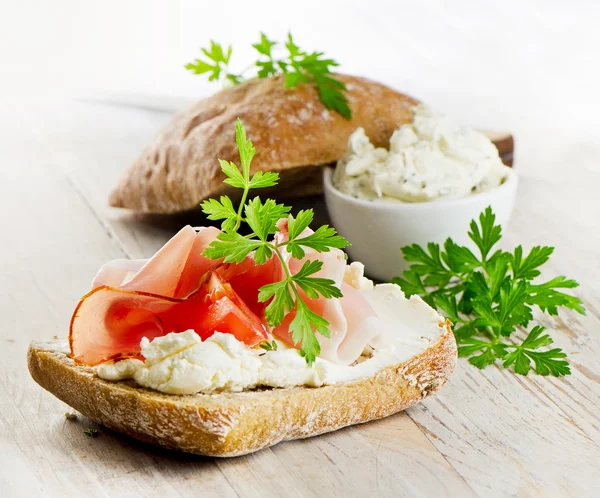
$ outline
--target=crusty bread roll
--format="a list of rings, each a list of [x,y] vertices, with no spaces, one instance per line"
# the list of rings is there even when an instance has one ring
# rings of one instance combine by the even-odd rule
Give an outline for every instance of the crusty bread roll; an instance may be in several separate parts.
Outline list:
[[[127,171],[110,197],[110,205],[143,212],[170,213],[194,209],[205,198],[226,192],[218,158],[239,163],[235,139],[235,119],[240,118],[257,150],[252,166],[253,172],[259,170],[280,171],[281,178],[276,193],[294,196],[306,195],[322,191],[321,166],[337,161],[344,154],[350,134],[361,126],[375,146],[387,147],[393,130],[412,120],[411,109],[418,101],[368,79],[344,75],[337,75],[346,85],[352,119],[348,121],[336,112],[327,110],[322,103],[314,86],[302,84],[292,89],[285,89],[282,76],[252,80],[216,93],[175,116],[160,132]],[[273,195],[266,190],[263,195]]]
[[[317,388],[300,387],[202,395],[169,395],[138,387],[133,381],[111,382],[99,379],[91,368],[77,365],[68,355],[67,342],[34,343],[29,347],[28,360],[29,370],[35,381],[63,401],[94,421],[143,441],[182,451],[220,457],[243,455],[288,440],[312,436],[387,416],[403,410],[437,390],[445,383],[455,367],[457,352],[454,336],[447,321],[445,329],[438,340],[421,353],[398,365],[384,368],[371,377]]]

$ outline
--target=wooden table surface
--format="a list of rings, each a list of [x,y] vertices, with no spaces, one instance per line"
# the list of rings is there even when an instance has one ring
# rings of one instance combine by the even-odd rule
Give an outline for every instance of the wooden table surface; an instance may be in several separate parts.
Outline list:
[[[84,430],[95,425],[81,416],[75,422],[64,419],[68,407],[31,381],[26,366],[26,350],[30,340],[66,335],[70,314],[98,268],[109,259],[150,257],[184,222],[202,223],[201,219],[178,217],[143,217],[106,208],[107,194],[120,174],[169,115],[146,110],[72,100],[35,102],[0,97],[0,148],[3,160],[0,184],[1,241],[0,248],[0,314],[6,322],[0,330],[0,496],[259,496],[600,496],[600,199],[599,142],[551,139],[539,134],[516,136],[529,152],[516,162],[521,181],[514,218],[507,230],[506,244],[523,243],[526,248],[543,243],[557,246],[544,275],[566,274],[583,284],[576,292],[585,302],[587,317],[568,312],[555,318],[541,317],[557,344],[569,354],[573,374],[565,378],[523,377],[492,366],[481,372],[460,359],[454,376],[439,394],[393,417],[306,440],[283,443],[249,456],[232,459],[203,458],[154,448],[102,428],[98,438],[85,437]]]

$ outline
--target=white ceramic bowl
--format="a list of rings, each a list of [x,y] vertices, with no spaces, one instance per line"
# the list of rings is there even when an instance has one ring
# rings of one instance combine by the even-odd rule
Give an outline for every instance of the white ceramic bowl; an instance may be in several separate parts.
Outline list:
[[[347,250],[352,260],[363,262],[367,275],[378,280],[388,281],[408,268],[408,264],[404,261],[400,248],[415,243],[423,246],[430,242],[441,244],[450,236],[457,244],[475,247],[467,235],[470,220],[477,218],[487,206],[491,206],[496,216],[496,222],[504,226],[508,222],[511,215],[518,184],[517,174],[511,168],[504,183],[496,188],[457,199],[417,203],[388,203],[360,200],[340,192],[332,184],[333,168],[324,168],[324,189],[326,203],[333,226],[352,244]]]

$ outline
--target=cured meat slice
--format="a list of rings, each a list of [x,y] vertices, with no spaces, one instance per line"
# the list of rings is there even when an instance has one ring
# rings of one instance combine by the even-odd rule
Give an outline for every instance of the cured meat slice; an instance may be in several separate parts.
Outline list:
[[[200,228],[198,232],[189,225],[183,228],[160,249],[139,271],[131,280],[122,285],[123,290],[133,290],[156,294],[167,297],[184,297],[197,288],[199,280],[206,272],[218,266],[220,261],[211,260],[202,255],[203,251],[219,235],[219,229],[212,227]]]
[[[289,264],[291,274],[296,274],[307,260],[320,260],[323,264],[321,270],[312,276],[331,279],[341,290],[344,297],[337,299],[326,299],[321,297],[317,299],[308,299],[301,291],[301,296],[311,310],[324,318],[329,322],[330,338],[317,335],[321,348],[320,357],[339,364],[350,364],[357,360],[364,350],[382,329],[381,324],[376,314],[361,293],[343,281],[347,264],[345,256],[341,250],[333,248],[329,251],[320,253],[310,249],[306,249],[306,256],[302,260],[290,259]],[[294,345],[289,329],[289,325],[295,316],[293,310],[272,333],[289,344]],[[276,236],[277,243],[287,240],[287,220],[281,220],[278,224],[280,231]],[[307,228],[299,237],[307,236],[313,231]]]
[[[200,288],[185,298],[172,298],[149,293],[102,286],[95,289],[82,298],[72,317],[69,336],[72,355],[75,361],[89,365],[96,365],[108,360],[140,357],[140,341],[144,336],[151,340],[171,332],[181,332],[193,328],[204,340],[216,331],[233,334],[237,339],[251,346],[256,345],[267,338],[266,329],[260,320],[249,309],[230,286],[214,273],[209,273]]]

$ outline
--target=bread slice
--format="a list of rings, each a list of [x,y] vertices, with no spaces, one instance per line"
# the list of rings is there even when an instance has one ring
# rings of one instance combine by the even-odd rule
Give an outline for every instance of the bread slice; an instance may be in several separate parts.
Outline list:
[[[456,364],[457,351],[454,337],[448,321],[438,340],[421,353],[400,364],[383,368],[371,377],[317,388],[301,387],[257,390],[235,393],[184,395],[169,395],[139,387],[132,381],[111,382],[99,379],[91,368],[77,365],[69,356],[67,341],[31,343],[28,354],[29,371],[35,381],[60,399],[91,419],[110,428],[143,441],[182,451],[217,457],[238,456],[271,446],[281,441],[308,437],[388,416],[405,409],[439,389],[450,376]]]
[[[313,85],[302,84],[292,89],[286,89],[281,75],[264,79],[255,79],[221,91],[200,101],[174,117],[159,133],[127,171],[110,197],[110,205],[143,212],[170,213],[194,209],[205,198],[228,192],[223,184],[223,176],[217,159],[239,162],[235,139],[235,120],[240,117],[257,151],[252,166],[252,172],[260,170],[279,171],[281,178],[276,193],[290,195],[306,195],[322,191],[321,166],[337,161],[346,151],[348,136],[361,126],[376,146],[387,147],[394,129],[412,120],[411,109],[418,101],[378,83],[362,78],[344,75],[337,76],[346,86],[353,119],[347,120],[338,113],[326,109]],[[265,191],[266,197],[273,194]]]

